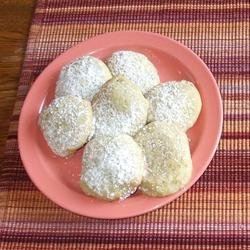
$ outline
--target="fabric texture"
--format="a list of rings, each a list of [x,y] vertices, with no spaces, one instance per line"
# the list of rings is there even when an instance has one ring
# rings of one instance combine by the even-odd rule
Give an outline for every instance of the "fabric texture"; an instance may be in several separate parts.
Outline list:
[[[229,1],[215,0],[172,1],[154,0],[38,0],[31,28],[16,101],[7,141],[5,159],[1,172],[1,195],[0,206],[1,234],[0,249],[145,249],[250,249],[250,42],[250,4],[248,0]],[[134,218],[114,220],[99,220],[76,215],[59,207],[49,200],[32,184],[23,167],[19,154],[17,140],[17,128],[20,111],[27,92],[38,75],[55,57],[72,46],[88,38],[99,34],[118,30],[139,30],[157,32],[182,42],[200,56],[208,66],[216,78],[223,99],[224,121],[222,137],[217,151],[207,170],[195,185],[177,200],[155,211]]]

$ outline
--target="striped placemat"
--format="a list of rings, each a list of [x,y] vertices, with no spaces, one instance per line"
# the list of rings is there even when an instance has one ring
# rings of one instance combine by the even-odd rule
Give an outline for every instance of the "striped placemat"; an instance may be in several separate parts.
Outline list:
[[[249,0],[228,1],[216,0],[182,0],[165,1],[159,0],[39,0],[35,12],[30,32],[24,64],[6,147],[5,162],[1,172],[1,198],[0,202],[1,236],[0,249],[199,249],[250,249],[250,44],[250,7]],[[198,54],[210,68],[214,75],[220,88],[224,107],[224,122],[222,138],[216,154],[205,174],[193,187],[176,201],[156,211],[135,218],[116,220],[99,220],[78,216],[62,209],[50,201],[34,187],[23,168],[19,155],[17,143],[17,126],[21,107],[29,88],[44,67],[58,55],[73,45],[95,35],[116,30],[141,30],[161,33],[182,42]]]

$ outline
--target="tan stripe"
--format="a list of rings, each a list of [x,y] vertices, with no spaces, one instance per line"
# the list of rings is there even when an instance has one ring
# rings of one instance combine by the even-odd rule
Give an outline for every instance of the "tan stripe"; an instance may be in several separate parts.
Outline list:
[[[223,131],[225,132],[229,132],[234,133],[241,132],[250,133],[250,121],[245,120],[243,121],[225,121],[224,119],[223,126]],[[249,140],[246,140],[245,143],[244,142],[244,140],[239,140],[239,144],[240,143],[244,143],[243,145],[244,147],[241,149],[247,149],[247,144],[249,145]],[[237,149],[236,145],[231,145],[235,150]],[[248,143],[246,143],[247,141]]]
[[[180,229],[180,225],[182,225],[182,232],[187,230],[189,231],[195,228],[202,228],[205,224],[207,228],[217,230],[221,229],[228,230],[233,229],[238,223],[225,221],[218,223],[213,224],[209,219],[209,222],[205,221],[190,221],[185,217],[183,223],[179,222],[180,217],[178,216],[178,224],[177,221],[172,221],[175,223],[168,224],[165,220],[165,223],[161,223],[157,222],[157,228],[154,233],[160,233],[164,230],[168,231],[169,234],[176,234],[175,230]],[[103,227],[103,230],[97,230],[93,233],[103,234],[110,233],[112,232],[115,235],[126,232],[131,234],[131,228],[134,227],[130,224],[125,230],[121,226],[119,231],[119,227],[115,230],[108,228],[108,230]],[[11,228],[9,232],[18,232],[22,231],[22,233],[31,234],[35,231],[32,227],[28,227],[24,228],[22,223],[15,223],[15,228]],[[153,227],[147,222],[136,224],[137,230],[149,230]],[[63,234],[61,230],[63,227],[64,231],[64,235],[66,233],[71,234],[67,231],[68,225],[66,224],[63,225],[65,226],[56,227],[56,226],[52,228],[56,228],[53,232],[58,235],[59,233]],[[85,231],[82,225],[76,223],[73,227],[74,227],[74,233],[84,233]],[[49,233],[50,229],[46,228],[41,230],[38,225],[39,234],[44,234]],[[92,233],[92,230],[86,232]],[[55,223],[51,223],[52,225]]]
[[[9,126],[9,130],[10,132],[15,131],[17,131],[18,127],[18,121],[12,121]]]
[[[245,89],[250,87],[250,75],[247,75],[245,79],[241,75],[231,74],[233,75],[227,74],[225,75],[221,75],[218,81],[222,86],[223,84],[225,88],[226,87],[230,86],[234,86],[234,87],[239,85],[240,82],[241,87],[244,87]],[[229,88],[228,92],[230,92],[230,87]]]
[[[250,107],[250,100],[246,100],[242,99],[244,100],[224,100],[224,106],[225,106],[230,109],[239,110],[241,109],[243,112],[243,110],[245,111],[249,111]]]
[[[216,10],[231,10],[240,9],[244,10],[250,8],[250,4],[247,3],[243,5],[245,6],[239,6],[239,4],[228,4],[226,3],[222,5],[222,4],[201,5],[187,4],[178,4],[174,3],[176,4],[168,4],[150,5],[152,4],[146,5],[114,5],[90,6],[66,7],[68,8],[58,7],[50,8],[46,9],[47,14],[48,13],[56,13],[60,12],[65,13],[76,12],[82,13],[83,11],[94,12],[98,11],[102,12],[107,10],[110,11],[121,10],[131,11],[138,10],[138,9],[147,11],[164,10],[184,10],[182,11],[189,10],[205,10],[209,11]],[[38,11],[45,12],[43,11],[45,10],[41,9]]]
[[[224,99],[223,102],[225,108],[224,110],[225,114],[237,113],[238,114],[244,114],[249,113],[250,109],[250,101],[248,100],[243,100],[245,99],[239,100],[230,100]]]
[[[174,23],[165,22],[159,23],[155,22],[139,23],[140,22],[134,23],[127,23],[95,24],[97,23],[89,24],[85,24],[81,23],[77,24],[73,23],[74,24],[43,24],[43,29],[47,27],[51,27],[55,29],[60,29],[58,30],[62,31],[62,29],[66,27],[75,30],[73,29],[78,29],[79,27],[83,28],[87,30],[90,28],[93,29],[91,33],[95,33],[94,31],[100,28],[100,29],[112,27],[113,28],[123,26],[133,26],[133,25],[142,27],[155,28],[160,28],[168,26],[168,27],[173,28],[174,28],[174,32],[177,27],[177,31],[180,27],[180,26],[184,26],[189,29],[187,31],[185,28],[185,32],[191,31],[196,34],[199,31],[203,31],[204,33],[204,27],[211,29],[220,28],[218,29],[223,29],[227,28],[227,30],[234,28],[240,33],[243,26],[244,28],[244,33],[242,34],[246,39],[248,33],[249,35],[250,31],[246,27],[250,27],[250,23],[246,21],[239,21],[237,22],[233,20],[225,23],[222,22],[214,23],[187,22],[179,23],[172,22]],[[202,29],[201,30],[195,30],[196,32],[192,29],[194,28]],[[35,26],[42,27],[39,25],[34,25],[36,24],[32,25],[35,27]],[[230,34],[230,38],[233,35],[235,34]],[[226,31],[223,35],[227,35]]]
[[[247,100],[241,97],[238,94],[226,96],[223,97],[223,101],[224,111],[223,109],[224,115],[232,115],[232,117],[236,117],[238,115],[240,116],[245,115],[249,115],[250,107],[250,106],[246,106],[250,103]],[[237,121],[230,121],[233,122],[239,122]],[[237,100],[234,99],[238,98],[237,99]],[[232,100],[233,99],[235,100]]]
[[[53,52],[50,48],[55,45],[46,43],[56,43],[59,41],[64,41],[65,46],[74,44],[74,41],[78,42],[93,36],[111,31],[122,30],[153,30],[158,33],[167,34],[178,40],[185,38],[187,40],[203,39],[198,43],[204,43],[204,49],[210,54],[229,55],[228,51],[224,48],[229,48],[233,47],[238,48],[247,46],[248,39],[244,39],[250,35],[250,23],[246,22],[233,22],[229,23],[210,23],[212,24],[202,23],[143,23],[129,24],[123,23],[101,24],[68,24],[60,25],[62,24],[50,25],[50,24],[42,26],[38,47],[46,46],[46,50]],[[245,27],[244,32],[233,33],[229,30],[241,30],[244,25]],[[238,55],[242,55],[242,50],[237,50]],[[229,50],[231,51],[236,53],[236,50]],[[216,50],[212,49],[216,46]],[[205,32],[208,30],[209,28],[209,32]],[[219,40],[223,38],[223,41]]]
[[[14,108],[13,115],[19,115],[21,111],[21,109],[23,105],[24,101],[22,101],[16,100]]]
[[[216,186],[213,187],[217,190],[207,191],[207,189],[194,189],[193,192],[187,192],[176,202],[169,204],[168,209],[164,209],[153,212],[152,216],[158,214],[154,218],[154,222],[167,221],[171,214],[173,217],[173,221],[180,220],[189,220],[194,223],[200,219],[194,215],[212,216],[208,218],[210,222],[225,222],[224,217],[225,211],[221,208],[225,206],[228,200],[233,199],[234,201],[241,200],[250,200],[250,194],[247,189],[245,190],[239,190],[239,192],[225,189],[220,189]],[[55,204],[46,199],[39,191],[11,191],[11,198],[9,201],[7,210],[8,212],[8,220],[17,221],[26,221],[28,218],[31,224],[42,219],[44,223],[49,222],[55,218],[72,222],[78,222],[78,217],[73,214],[69,217],[69,214],[66,210],[58,208]],[[228,215],[227,217],[229,221],[232,215],[238,214],[237,221],[241,222],[246,215],[247,204],[242,202],[236,203],[234,205],[234,209],[227,211]],[[204,203],[196,201],[201,199],[201,197],[205,197],[208,202],[205,205],[207,211],[204,211]],[[142,217],[137,217],[135,223],[144,224],[144,221]],[[80,227],[73,230],[75,232],[84,230]],[[175,210],[177,214],[173,215],[171,211]],[[3,192],[2,195],[6,195],[6,192]],[[200,186],[197,182],[196,186]]]
[[[249,150],[250,144],[250,139],[221,139],[220,142],[219,149],[224,150],[231,150],[236,151],[245,150]],[[231,132],[235,132],[237,131],[229,131]],[[239,131],[237,132],[242,132],[243,131]]]

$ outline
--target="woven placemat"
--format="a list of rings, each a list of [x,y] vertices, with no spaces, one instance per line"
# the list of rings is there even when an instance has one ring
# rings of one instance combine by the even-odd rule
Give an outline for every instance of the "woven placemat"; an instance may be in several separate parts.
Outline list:
[[[69,0],[40,0],[37,5],[30,32],[18,93],[8,137],[4,165],[1,171],[1,238],[0,249],[198,249],[250,249],[250,73],[250,1],[192,0],[174,1],[148,0]],[[220,88],[224,109],[224,121],[223,132],[219,147],[206,172],[192,188],[177,200],[158,210],[133,218],[117,220],[98,220],[75,215],[55,205],[36,189],[28,177],[21,163],[17,142],[17,128],[19,115],[25,96],[35,79],[50,61],[73,45],[95,35],[116,30],[132,30],[130,29],[157,32],[180,41],[189,47],[201,57],[212,71]]]

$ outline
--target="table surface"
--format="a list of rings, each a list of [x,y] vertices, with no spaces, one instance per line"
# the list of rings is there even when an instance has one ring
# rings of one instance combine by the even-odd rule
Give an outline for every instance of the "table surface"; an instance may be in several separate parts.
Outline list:
[[[2,157],[5,145],[6,138],[16,95],[16,92],[18,84],[27,40],[30,23],[36,0],[1,0],[0,5],[1,14],[0,17],[0,84],[0,157]]]

